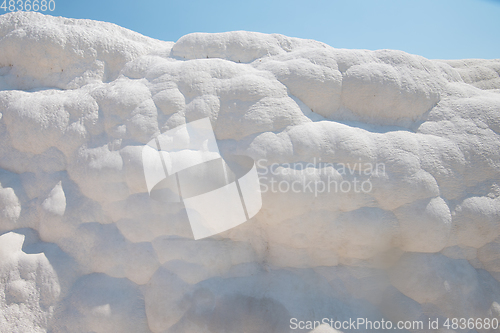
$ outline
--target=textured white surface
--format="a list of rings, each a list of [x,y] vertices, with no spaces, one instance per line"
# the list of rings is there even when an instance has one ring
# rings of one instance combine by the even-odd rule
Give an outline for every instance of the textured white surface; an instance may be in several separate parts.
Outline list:
[[[427,317],[498,317],[500,313],[500,60],[437,61],[392,50],[369,51],[336,49],[315,41],[249,32],[186,35],[175,43],[154,40],[108,23],[59,18],[33,13],[14,13],[0,16],[0,258],[0,332],[169,332],[288,332],[291,317],[307,320],[360,318],[427,321]],[[262,184],[271,187],[270,179],[284,185],[297,181],[370,181],[370,191],[322,192],[269,190],[263,194],[263,209],[250,221],[209,239],[194,241],[183,205],[159,203],[149,198],[141,162],[143,145],[171,128],[209,116],[221,154],[248,155],[259,163]],[[358,173],[360,165],[384,165],[383,172]],[[350,166],[346,173],[333,168],[332,164]],[[313,332],[331,332],[326,326]],[[298,164],[306,168],[297,174]]]

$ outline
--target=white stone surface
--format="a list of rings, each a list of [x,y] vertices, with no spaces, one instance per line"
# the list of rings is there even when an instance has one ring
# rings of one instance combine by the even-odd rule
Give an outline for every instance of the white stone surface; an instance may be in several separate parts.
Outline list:
[[[53,314],[61,292],[57,274],[44,253],[34,254],[28,254],[23,251],[24,236],[19,234],[10,232],[0,236],[0,328],[6,332],[45,332],[48,328],[48,324]]]
[[[0,332],[142,332],[165,333],[200,332],[290,332],[290,318],[310,320],[359,318],[425,321],[430,317],[499,317],[500,297],[500,60],[431,60],[394,50],[339,50],[315,41],[240,31],[216,34],[192,33],[174,43],[154,40],[111,24],[21,12],[0,16]],[[209,117],[221,155],[248,155],[256,161],[263,191],[261,211],[250,221],[205,240],[194,240],[183,204],[154,202],[149,196],[142,167],[142,147],[157,136],[182,124]],[[313,332],[336,332],[325,325]]]

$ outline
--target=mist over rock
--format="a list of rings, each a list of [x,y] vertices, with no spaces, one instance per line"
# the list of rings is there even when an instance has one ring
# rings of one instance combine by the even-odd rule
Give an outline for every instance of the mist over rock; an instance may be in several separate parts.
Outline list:
[[[319,321],[326,318],[343,321],[352,318],[423,321],[426,326],[429,318],[500,318],[500,60],[432,60],[394,50],[340,50],[316,41],[250,32],[196,33],[183,36],[176,43],[155,40],[109,23],[48,16],[28,11],[0,15],[0,332],[104,332],[308,332],[314,329],[291,330],[290,320]],[[251,220],[211,237],[195,241],[184,204],[153,201],[147,186],[143,166],[143,147],[163,133],[204,117],[210,120],[221,156],[245,155],[255,160],[262,191],[262,208]],[[313,332],[336,332],[325,324]]]

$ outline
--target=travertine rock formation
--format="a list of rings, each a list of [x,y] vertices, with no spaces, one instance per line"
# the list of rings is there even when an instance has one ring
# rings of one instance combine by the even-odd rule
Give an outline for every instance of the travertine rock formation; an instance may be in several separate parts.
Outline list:
[[[315,41],[247,32],[184,35],[177,43],[157,41],[108,23],[52,17],[34,13],[14,13],[0,16],[0,332],[138,333],[221,332],[291,332],[290,319],[309,320],[363,318],[374,320],[422,320],[427,326],[428,318],[500,318],[500,60],[437,61],[393,50],[368,51],[336,49]],[[146,143],[168,129],[209,116],[222,155],[239,154],[254,158],[261,174],[263,208],[253,219],[220,235],[194,241],[183,205],[151,200],[144,179],[141,151]],[[315,332],[332,332],[325,325]]]

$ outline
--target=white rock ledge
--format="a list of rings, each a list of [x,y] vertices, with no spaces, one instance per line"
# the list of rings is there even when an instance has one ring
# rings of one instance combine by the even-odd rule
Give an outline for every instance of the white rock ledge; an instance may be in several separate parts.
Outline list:
[[[500,60],[437,61],[393,50],[372,51],[336,49],[319,42],[243,31],[214,34],[189,34],[175,43],[155,40],[108,23],[22,12],[0,15],[0,331],[18,333],[38,332],[65,333],[293,332],[289,319],[309,320],[361,318],[428,322],[428,318],[500,318]],[[221,234],[195,242],[183,205],[159,203],[149,198],[141,158],[142,147],[159,134],[183,124],[209,116],[221,154],[249,155],[257,162],[263,187],[261,211],[251,220]],[[302,183],[351,186],[313,192]],[[335,332],[327,325],[313,332]],[[296,180],[299,190],[284,189]],[[364,191],[353,189],[365,183]]]

